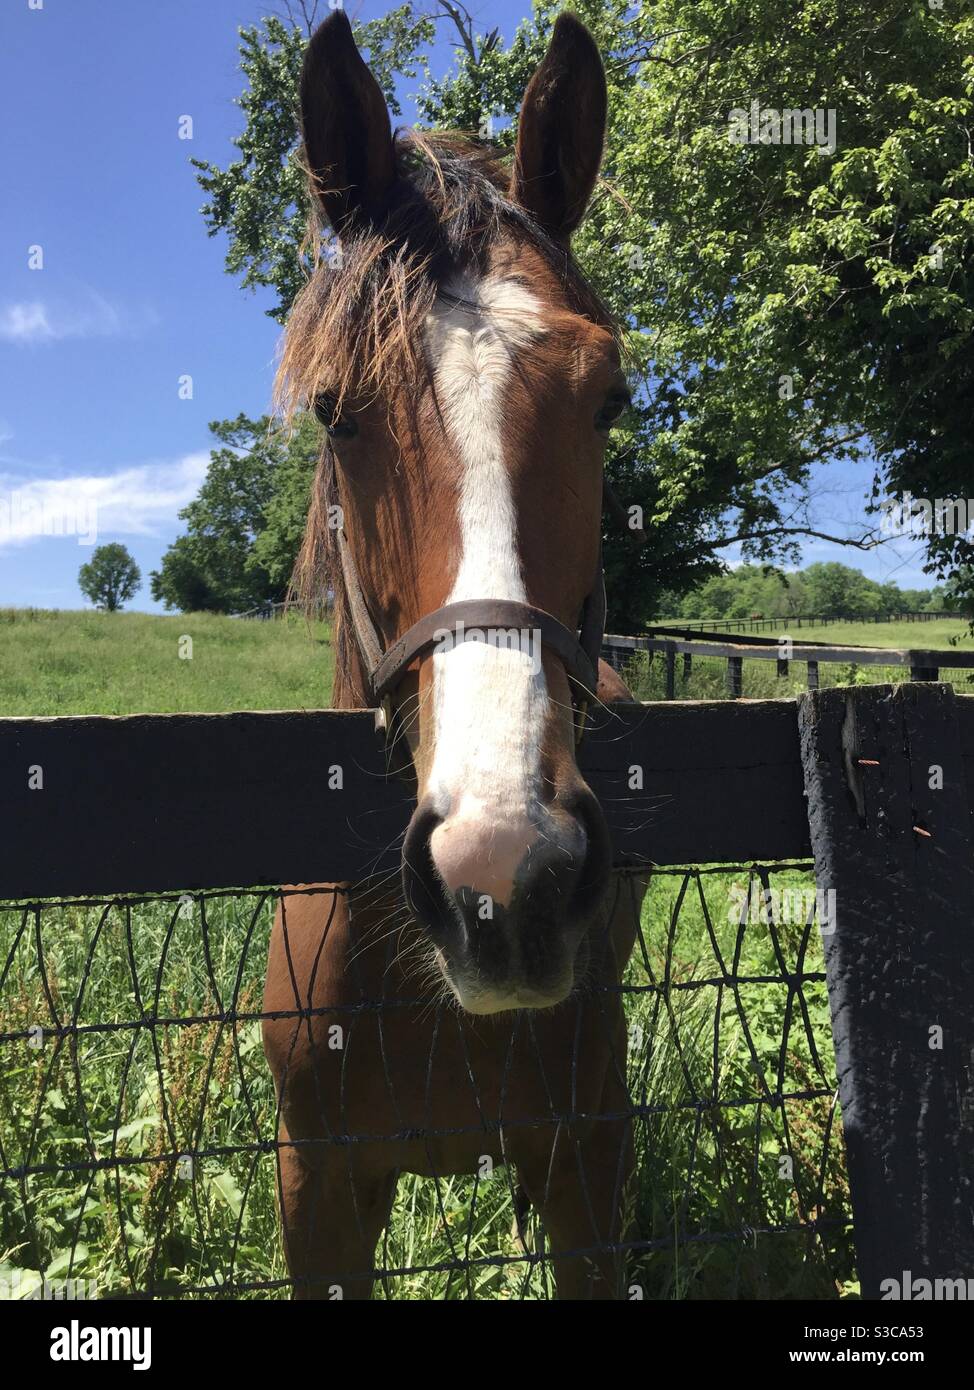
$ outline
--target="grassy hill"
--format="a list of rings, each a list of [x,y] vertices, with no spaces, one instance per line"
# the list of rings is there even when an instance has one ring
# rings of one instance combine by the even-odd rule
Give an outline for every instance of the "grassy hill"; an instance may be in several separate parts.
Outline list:
[[[0,609],[0,716],[321,708],[329,704],[334,659],[327,625],[307,623],[297,614],[267,622],[238,620],[210,614],[173,616],[32,609]],[[819,640],[834,644],[971,650],[974,668],[974,641],[965,618],[922,623],[838,624],[790,631],[795,642]],[[787,680],[777,680],[773,663],[745,662],[744,693],[752,697],[792,695],[805,687],[805,665],[795,662]],[[725,693],[725,665],[721,661],[697,658],[688,688],[678,678],[677,695],[687,698],[722,698]],[[909,675],[905,670],[849,664],[821,666],[821,684],[902,680]],[[633,672],[634,690],[640,698],[662,698],[663,663]],[[974,690],[973,672],[960,670],[952,677],[959,690]],[[192,638],[192,659],[182,659],[179,653],[184,638]]]
[[[208,614],[158,616],[136,613],[0,609],[0,715],[5,716],[321,708],[329,705],[334,658],[325,624],[308,624],[297,614],[273,621],[249,621]],[[180,649],[187,651],[186,637],[192,638],[192,658],[180,657]]]

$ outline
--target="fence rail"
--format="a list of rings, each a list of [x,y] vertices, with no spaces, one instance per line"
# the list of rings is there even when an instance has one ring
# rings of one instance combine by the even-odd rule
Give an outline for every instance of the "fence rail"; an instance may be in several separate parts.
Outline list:
[[[941,669],[974,670],[974,650],[910,649],[831,644],[815,641],[795,642],[789,638],[785,647],[781,638],[737,634],[731,637],[722,633],[673,627],[655,627],[642,637],[605,634],[601,656],[620,672],[638,651],[663,655],[665,664],[665,700],[676,699],[676,657],[681,654],[684,688],[691,678],[693,657],[716,657],[727,661],[727,692],[733,700],[743,695],[743,661],[748,660],[776,660],[778,677],[786,678],[789,674],[789,662],[797,661],[806,663],[808,690],[819,689],[820,664],[849,664],[909,668],[911,680],[937,682]]]
[[[386,776],[386,754],[370,712],[305,712],[0,719],[0,897],[51,897],[360,879],[395,869],[399,843],[414,804],[405,783]],[[595,713],[578,761],[607,815],[617,865],[672,864],[803,858],[810,850],[794,702],[769,701],[743,706],[717,701],[699,705],[620,705]],[[32,766],[41,769],[42,789],[30,789]],[[728,812],[731,806],[748,808],[747,820]],[[643,784],[637,795],[632,789],[634,767]]]
[[[278,617],[283,617],[289,610],[296,611],[296,606],[293,601],[284,600],[275,602],[266,602],[255,606],[247,610],[229,615],[234,618],[262,620],[268,620]],[[329,591],[324,600],[323,608],[326,612],[331,608],[333,601],[333,594]]]

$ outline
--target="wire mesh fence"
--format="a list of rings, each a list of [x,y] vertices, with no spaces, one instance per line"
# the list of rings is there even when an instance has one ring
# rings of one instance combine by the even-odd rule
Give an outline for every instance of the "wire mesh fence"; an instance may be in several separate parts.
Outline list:
[[[320,901],[320,932],[326,935],[341,889],[258,890],[8,905],[0,910],[0,1282],[21,1297],[66,1280],[99,1296],[284,1298],[293,1290],[278,1230],[279,1157],[297,1143],[286,1134],[262,1046],[262,987],[274,911],[299,896]],[[834,1297],[854,1276],[849,1207],[821,953],[822,908],[807,863],[653,870],[632,957],[621,985],[628,1035],[625,1068],[636,1153],[636,1180],[622,1249],[629,1298]],[[547,1298],[555,1295],[548,1238],[538,1215],[524,1211],[510,1166],[488,1164],[470,1174],[400,1175],[390,1218],[374,1256],[377,1298]],[[418,992],[414,998],[360,997],[353,1011],[363,1017],[401,1008],[438,1034],[460,1025],[455,1005]],[[394,1143],[404,1136],[349,1127],[321,1141],[349,1153],[357,1143]],[[507,1122],[482,1110],[474,1127],[494,1136]],[[274,1011],[301,1025],[316,1012],[296,997],[294,1010]],[[531,1014],[514,1014],[509,1026],[530,1043]],[[516,1123],[544,1125],[570,1118],[541,1112]]]

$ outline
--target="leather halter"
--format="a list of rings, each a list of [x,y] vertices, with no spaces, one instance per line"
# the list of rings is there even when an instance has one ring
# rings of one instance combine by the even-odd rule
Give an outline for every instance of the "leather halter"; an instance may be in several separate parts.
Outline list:
[[[596,696],[599,655],[604,632],[606,602],[601,557],[595,586],[584,601],[577,634],[548,612],[533,605],[510,600],[492,599],[462,600],[447,604],[419,619],[386,649],[368,608],[356,566],[343,530],[337,531],[337,541],[351,624],[366,672],[367,694],[371,704],[378,706],[377,726],[391,733],[392,695],[413,662],[438,647],[454,632],[513,630],[527,631],[561,659],[573,689],[576,743],[581,741],[589,701]]]

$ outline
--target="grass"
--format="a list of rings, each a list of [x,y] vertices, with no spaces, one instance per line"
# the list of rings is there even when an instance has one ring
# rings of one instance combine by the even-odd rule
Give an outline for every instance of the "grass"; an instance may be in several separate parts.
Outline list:
[[[47,906],[40,913],[0,910],[0,961],[8,961],[0,988],[0,1167],[51,1164],[54,1171],[0,1184],[0,1284],[14,1273],[93,1279],[103,1294],[146,1287],[173,1294],[230,1283],[273,1284],[286,1276],[277,1233],[274,1158],[246,1147],[274,1137],[273,1093],[255,1020],[95,1030],[33,1050],[23,1032],[56,1014],[84,1025],[134,1022],[145,1010],[171,1019],[258,1009],[273,901],[256,893],[128,907]],[[750,977],[821,969],[820,937],[801,922],[739,922],[740,891],[748,870],[714,874],[668,871],[655,876],[643,913],[643,937],[629,968],[630,1091],[645,1117],[637,1123],[639,1179],[635,1210],[636,1236],[654,1248],[633,1255],[628,1278],[646,1299],[836,1297],[854,1278],[850,1238],[844,1222],[848,1199],[838,1122],[832,1107],[833,1063],[824,984],[803,984],[808,1027],[786,983],[735,983]],[[389,1270],[436,1264],[458,1252],[471,1258],[515,1255],[509,1182],[500,1172],[491,1180],[402,1178],[382,1260]],[[398,1276],[378,1295],[399,1298],[550,1297],[548,1269],[515,1264]],[[819,1216],[838,1223],[824,1243],[806,1231],[760,1234]],[[781,869],[772,876],[774,887],[809,885],[805,870]],[[195,1152],[206,1152],[181,1176],[171,1162],[135,1161]],[[777,1101],[760,1098],[810,1090],[814,1098]],[[249,1297],[285,1297],[280,1287],[252,1290]],[[86,1166],[93,1156],[108,1163],[93,1172]]]
[[[784,626],[773,632],[764,629],[761,636],[777,636],[787,632],[796,643],[805,640],[820,641],[835,645],[849,645],[950,650],[956,647],[974,652],[974,635],[970,632],[970,619],[959,616],[919,623],[901,622],[886,622],[868,623],[840,622],[811,626],[803,624],[801,628]]]
[[[328,707],[334,660],[325,624],[307,624],[297,613],[274,621],[242,620],[211,614],[192,614],[173,617],[131,613],[0,608],[0,716],[197,712]]]
[[[954,684],[959,693],[974,693],[974,639],[968,619],[962,617],[922,623],[843,623],[760,632],[760,637],[790,636],[793,642],[820,641],[836,646],[844,645],[971,652],[972,669],[944,669],[941,676]],[[804,661],[791,662],[788,677],[777,677],[775,661],[745,659],[743,667],[743,696],[750,698],[791,698],[807,689],[807,671]],[[683,679],[682,655],[677,654],[675,698],[680,699],[727,699],[727,663],[723,658],[694,656],[689,681]],[[910,678],[909,667],[868,665],[852,661],[819,665],[819,687],[900,682]],[[650,661],[644,653],[637,656],[624,673],[637,699],[652,700],[665,698],[665,666],[662,654],[656,653]],[[747,638],[746,624],[741,629]]]

